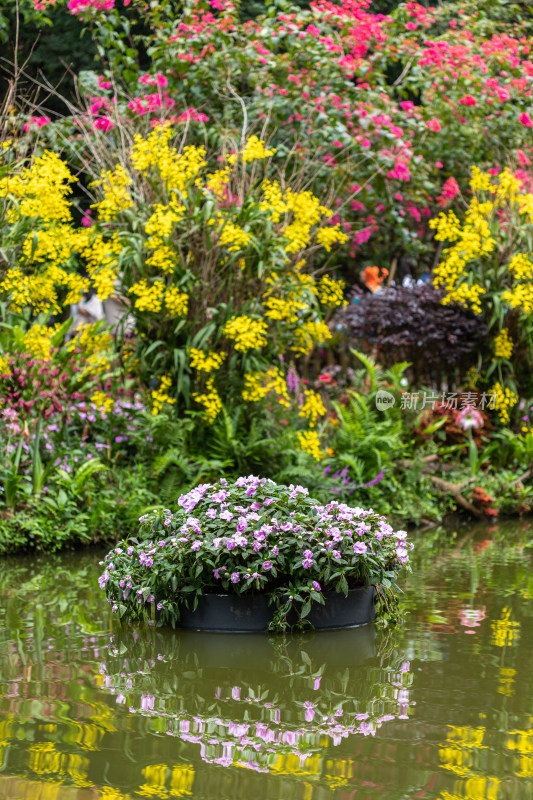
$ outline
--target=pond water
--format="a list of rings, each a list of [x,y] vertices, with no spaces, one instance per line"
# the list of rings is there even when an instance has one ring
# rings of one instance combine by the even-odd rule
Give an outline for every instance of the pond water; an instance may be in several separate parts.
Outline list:
[[[518,523],[416,533],[412,575],[404,581],[405,624],[384,630],[370,627],[289,638],[121,629],[97,585],[102,554],[93,552],[3,560],[0,570],[0,798],[35,800],[120,800],[140,797],[163,798],[307,800],[382,798],[386,800],[528,800],[533,797],[533,580],[530,524]]]

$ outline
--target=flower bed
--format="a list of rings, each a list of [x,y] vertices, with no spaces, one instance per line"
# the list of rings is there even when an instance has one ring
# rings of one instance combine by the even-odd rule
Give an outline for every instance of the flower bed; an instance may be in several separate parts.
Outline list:
[[[300,486],[281,486],[267,479],[250,476],[239,478],[233,485],[224,480],[214,485],[203,484],[179,498],[176,511],[161,510],[142,516],[139,537],[122,541],[104,558],[105,570],[99,581],[116,613],[132,621],[148,617],[162,625],[176,625],[184,608],[195,610],[201,595],[208,594],[266,594],[274,608],[269,630],[286,630],[295,618],[297,627],[312,626],[308,620],[313,604],[325,604],[324,592],[334,591],[347,595],[351,588],[375,585],[380,606],[391,611],[397,602],[396,577],[403,566],[408,565],[410,545],[405,531],[394,531],[385,518],[373,512],[334,501],[324,506],[309,496],[308,490]]]

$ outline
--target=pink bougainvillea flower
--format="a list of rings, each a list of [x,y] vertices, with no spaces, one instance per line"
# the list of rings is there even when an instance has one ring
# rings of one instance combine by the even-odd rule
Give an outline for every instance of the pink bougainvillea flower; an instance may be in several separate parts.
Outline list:
[[[91,209],[87,209],[84,214],[84,215],[81,220],[81,224],[82,226],[87,228],[92,226],[93,222],[93,221],[91,217],[92,212]]]
[[[179,115],[178,120],[179,122],[185,121],[192,120],[200,122],[209,122],[209,117],[202,112],[198,112],[193,108],[191,108],[186,110],[186,111]]]
[[[443,187],[442,194],[445,198],[452,199],[460,193],[460,189],[458,183],[454,177],[450,177],[445,183]]]
[[[114,127],[114,123],[107,118],[99,117],[94,120],[94,127],[99,130],[105,132],[109,131]]]
[[[24,124],[23,129],[25,131],[29,130],[33,126],[40,128],[47,124],[51,122],[50,118],[43,116],[38,117],[34,115],[28,122]]]
[[[437,196],[437,201],[439,205],[444,206],[450,201],[454,199],[460,192],[460,188],[455,178],[450,176],[444,184],[442,190],[441,195]]]
[[[430,130],[434,132],[439,132],[441,129],[441,125],[438,119],[431,119],[426,122],[426,127]]]
[[[90,111],[91,115],[96,116],[101,108],[105,108],[110,107],[107,98],[103,97],[96,97],[92,99],[90,107]]]
[[[114,6],[114,0],[69,0],[68,7],[71,14],[78,15],[91,10],[111,10]]]
[[[398,179],[396,180],[410,181],[410,171],[406,163],[402,160],[398,159],[395,164],[394,168],[387,172],[388,177]]]
[[[360,245],[366,243],[370,238],[372,232],[371,228],[366,228],[361,230],[356,231],[354,237],[356,244]]]
[[[524,112],[519,115],[519,121],[526,127],[533,127],[533,121],[530,116],[527,112]]]
[[[467,106],[475,106],[477,105],[477,101],[475,97],[469,94],[467,94],[459,100],[459,104]]]

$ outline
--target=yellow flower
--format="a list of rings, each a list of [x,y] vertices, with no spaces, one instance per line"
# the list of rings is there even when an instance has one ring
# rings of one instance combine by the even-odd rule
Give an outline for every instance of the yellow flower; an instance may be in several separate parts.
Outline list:
[[[112,337],[107,330],[100,330],[100,325],[96,323],[92,325],[85,325],[81,327],[74,338],[66,345],[67,352],[72,352],[76,350],[81,351],[85,357],[86,363],[80,375],[102,376],[111,369],[114,354]]]
[[[235,252],[244,248],[251,240],[251,234],[229,220],[227,218],[223,223],[222,231],[220,235],[219,242],[220,245],[228,245],[229,252]]]
[[[311,455],[316,461],[320,461],[323,457],[323,453],[320,446],[320,441],[316,431],[305,431],[297,433],[299,444],[299,448],[303,451]]]
[[[177,317],[183,317],[187,315],[188,309],[188,295],[180,290],[178,287],[168,287],[165,292],[165,305],[171,314]]]
[[[495,396],[495,408],[496,408],[502,424],[507,425],[510,419],[510,409],[514,407],[518,401],[518,397],[515,392],[497,382],[492,388],[492,392]]]
[[[267,344],[266,334],[267,332],[267,324],[262,320],[257,320],[247,316],[241,315],[230,319],[223,328],[223,334],[228,338],[233,340],[235,349],[242,352],[252,349],[256,349],[262,347]]]
[[[48,222],[71,222],[70,204],[66,197],[72,192],[67,183],[73,182],[74,178],[63,161],[54,153],[47,151],[35,158],[31,167],[23,169],[19,174],[12,174],[0,179],[0,197],[7,197],[11,196],[19,200],[18,212],[21,216],[38,219]]]
[[[43,360],[49,360],[51,356],[51,343],[50,339],[54,332],[54,328],[49,328],[43,325],[35,324],[27,331],[23,338],[23,343],[24,351],[30,353],[36,358]]]
[[[338,243],[345,243],[348,239],[348,235],[341,231],[339,225],[333,225],[335,226],[325,227],[320,229],[317,234],[317,241],[325,248],[327,252],[330,252],[333,244]]]
[[[108,170],[103,170],[101,179],[91,185],[99,185],[103,192],[103,199],[92,207],[98,210],[99,219],[105,221],[109,221],[116,218],[121,212],[130,209],[133,205],[133,201],[128,188],[131,184],[131,179],[122,165],[117,164],[114,171]]]
[[[166,185],[167,191],[172,191],[178,194],[183,193],[187,185],[195,178],[206,163],[204,159],[205,151],[204,147],[186,146],[181,153],[169,144],[173,133],[168,125],[160,125],[155,128],[145,140],[138,133],[134,138],[134,143],[130,158],[133,167],[142,174],[147,176],[154,172],[159,174],[160,178]]]
[[[168,392],[172,385],[172,378],[168,375],[164,375],[161,377],[159,389],[151,391],[152,411],[152,415],[155,416],[159,414],[165,404],[176,404],[176,399],[171,397]]]
[[[124,247],[118,235],[114,234],[106,240],[101,234],[90,234],[86,242],[80,241],[81,252],[86,260],[88,273],[94,285],[96,291],[100,299],[104,300],[110,297],[115,293],[118,276],[118,259]]]
[[[448,213],[442,212],[429,222],[429,226],[436,230],[435,239],[438,241],[445,241],[454,242],[459,238],[461,231],[460,221],[453,211],[446,212]]]
[[[476,166],[472,166],[472,177],[470,181],[470,186],[473,192],[485,191],[489,190],[491,186],[491,181],[489,173],[484,173]]]
[[[160,281],[156,281],[150,286],[145,278],[132,286],[129,291],[133,294],[138,295],[134,305],[140,311],[148,311],[152,313],[156,313],[160,312],[165,294],[165,285]]]
[[[310,352],[315,345],[323,343],[327,341],[331,338],[331,333],[327,325],[321,321],[308,321],[297,328],[294,333],[295,340],[290,347],[295,352],[304,355]]]
[[[204,407],[204,418],[210,423],[214,422],[214,421],[222,409],[222,402],[220,396],[214,386],[214,376],[207,379],[206,388],[206,392],[202,393],[198,392],[193,393],[192,396],[195,401]]]
[[[228,184],[231,173],[231,167],[227,167],[208,174],[205,187],[208,191],[220,198],[224,196],[226,188]]]
[[[319,299],[322,304],[328,307],[336,307],[344,304],[344,299],[343,294],[345,286],[345,282],[341,280],[338,281],[325,274],[320,280],[319,289]]]
[[[511,259],[508,265],[508,269],[517,280],[533,280],[533,264],[526,254],[519,253],[514,255]]]
[[[245,374],[244,387],[242,394],[243,399],[248,402],[258,402],[271,392],[276,393],[278,402],[287,409],[290,405],[286,381],[281,371],[278,367],[272,367],[268,370]]]
[[[166,274],[174,271],[177,261],[177,256],[173,248],[165,245],[161,238],[153,236],[145,244],[146,248],[153,248],[153,251],[146,260],[146,265],[152,267],[156,271]]]
[[[10,373],[9,364],[9,360],[8,356],[0,353],[0,376],[8,376]]]
[[[176,223],[181,220],[185,211],[185,207],[181,205],[174,199],[169,205],[155,204],[152,208],[152,212],[145,225],[145,233],[149,236],[157,235],[157,237],[170,238]]]
[[[242,153],[243,162],[250,162],[254,160],[267,158],[275,154],[276,150],[274,149],[267,150],[265,147],[264,141],[260,140],[256,135],[252,135],[247,141],[244,149]]]
[[[330,215],[330,210],[322,206],[318,198],[313,195],[310,191],[294,192],[289,188],[283,192],[278,182],[272,182],[265,180],[262,185],[263,199],[260,203],[260,210],[269,212],[270,217],[274,223],[279,222],[283,214],[292,219],[284,228],[283,235],[287,242],[285,249],[286,254],[295,253],[302,249],[310,242],[313,226],[317,225],[324,215]],[[320,235],[323,244],[329,248],[334,241],[346,241],[346,236],[335,227],[321,230]]]
[[[315,427],[318,421],[318,419],[326,413],[326,409],[319,394],[311,390],[305,390],[304,395],[304,404],[300,407],[299,416],[302,417],[307,418],[311,427]]]
[[[284,231],[284,237],[289,241],[285,248],[285,253],[295,253],[302,249],[310,242],[312,226],[317,225],[324,214],[329,214],[329,210],[320,205],[320,201],[309,190],[297,194],[288,188],[285,193],[285,200],[288,210],[292,212],[293,221],[287,225]]]
[[[266,309],[265,316],[270,319],[277,320],[282,320],[289,323],[294,323],[298,321],[300,312],[308,308],[308,304],[292,294],[289,298],[285,299],[286,298],[267,297],[264,303]]]
[[[519,195],[519,214],[527,214],[531,223],[533,220],[533,193],[527,193]]]
[[[475,313],[481,313],[483,297],[489,289],[489,298],[494,293],[482,271],[482,263],[486,256],[496,253],[496,257],[500,256],[509,224],[501,225],[502,215],[511,225],[517,214],[528,214],[529,222],[533,222],[533,194],[522,192],[520,180],[507,168],[494,177],[473,166],[470,184],[473,194],[462,225],[453,212],[443,213],[429,223],[436,231],[435,238],[439,241],[448,241],[453,245],[444,250],[440,262],[434,271],[434,284],[445,289],[444,304],[453,303],[471,307]],[[499,297],[509,308],[519,308],[525,315],[533,312],[533,263],[526,253],[517,253],[511,257],[506,272],[497,275],[497,280],[505,283],[499,287]],[[519,220],[521,227],[527,226],[527,221]],[[483,193],[489,193],[488,199],[483,200]],[[503,242],[496,238],[496,233],[501,235]]]
[[[496,358],[510,359],[513,349],[513,342],[508,333],[508,329],[505,327],[495,339],[494,344],[494,354]]]
[[[267,277],[265,282],[269,288],[263,295],[265,311],[265,316],[270,319],[283,321],[289,323],[295,323],[302,320],[306,313],[312,310],[314,298],[319,292],[312,276],[301,272],[301,268],[305,265],[305,261],[301,261],[290,271],[281,274],[273,273]]]
[[[499,198],[507,198],[512,201],[514,201],[521,188],[521,181],[506,167],[498,176],[499,183],[495,187],[491,186],[490,190]]]
[[[288,207],[283,198],[283,192],[278,182],[272,183],[266,179],[262,186],[264,200],[260,201],[260,211],[268,211],[273,222],[278,223],[282,215],[288,211]]]
[[[470,306],[474,313],[481,314],[482,310],[480,299],[485,292],[484,288],[476,284],[469,286],[464,283],[448,289],[448,293],[442,300],[443,305],[455,303],[464,306]]]
[[[529,315],[533,310],[533,284],[528,284],[518,284],[511,290],[505,290],[502,294],[502,300],[512,308],[520,308],[524,314]]]
[[[100,410],[107,414],[112,410],[114,402],[112,398],[107,396],[106,394],[100,391],[96,391],[91,397],[91,402]]]
[[[226,352],[217,353],[211,350],[206,352],[192,347],[189,351],[190,361],[191,367],[199,371],[208,373],[219,369],[226,357]]]

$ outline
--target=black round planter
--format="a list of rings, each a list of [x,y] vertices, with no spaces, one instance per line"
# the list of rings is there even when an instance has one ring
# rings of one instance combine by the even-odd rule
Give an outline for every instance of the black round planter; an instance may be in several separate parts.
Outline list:
[[[201,631],[241,633],[265,632],[273,617],[274,609],[266,595],[205,594],[199,597],[197,607],[193,612],[182,607],[181,618],[175,624],[176,628]],[[375,618],[375,590],[373,586],[355,588],[349,591],[347,597],[334,591],[324,592],[325,605],[314,603],[307,618],[316,630],[332,630],[344,628],[352,628],[372,622]],[[295,624],[299,620],[294,610],[288,617],[289,624]]]

